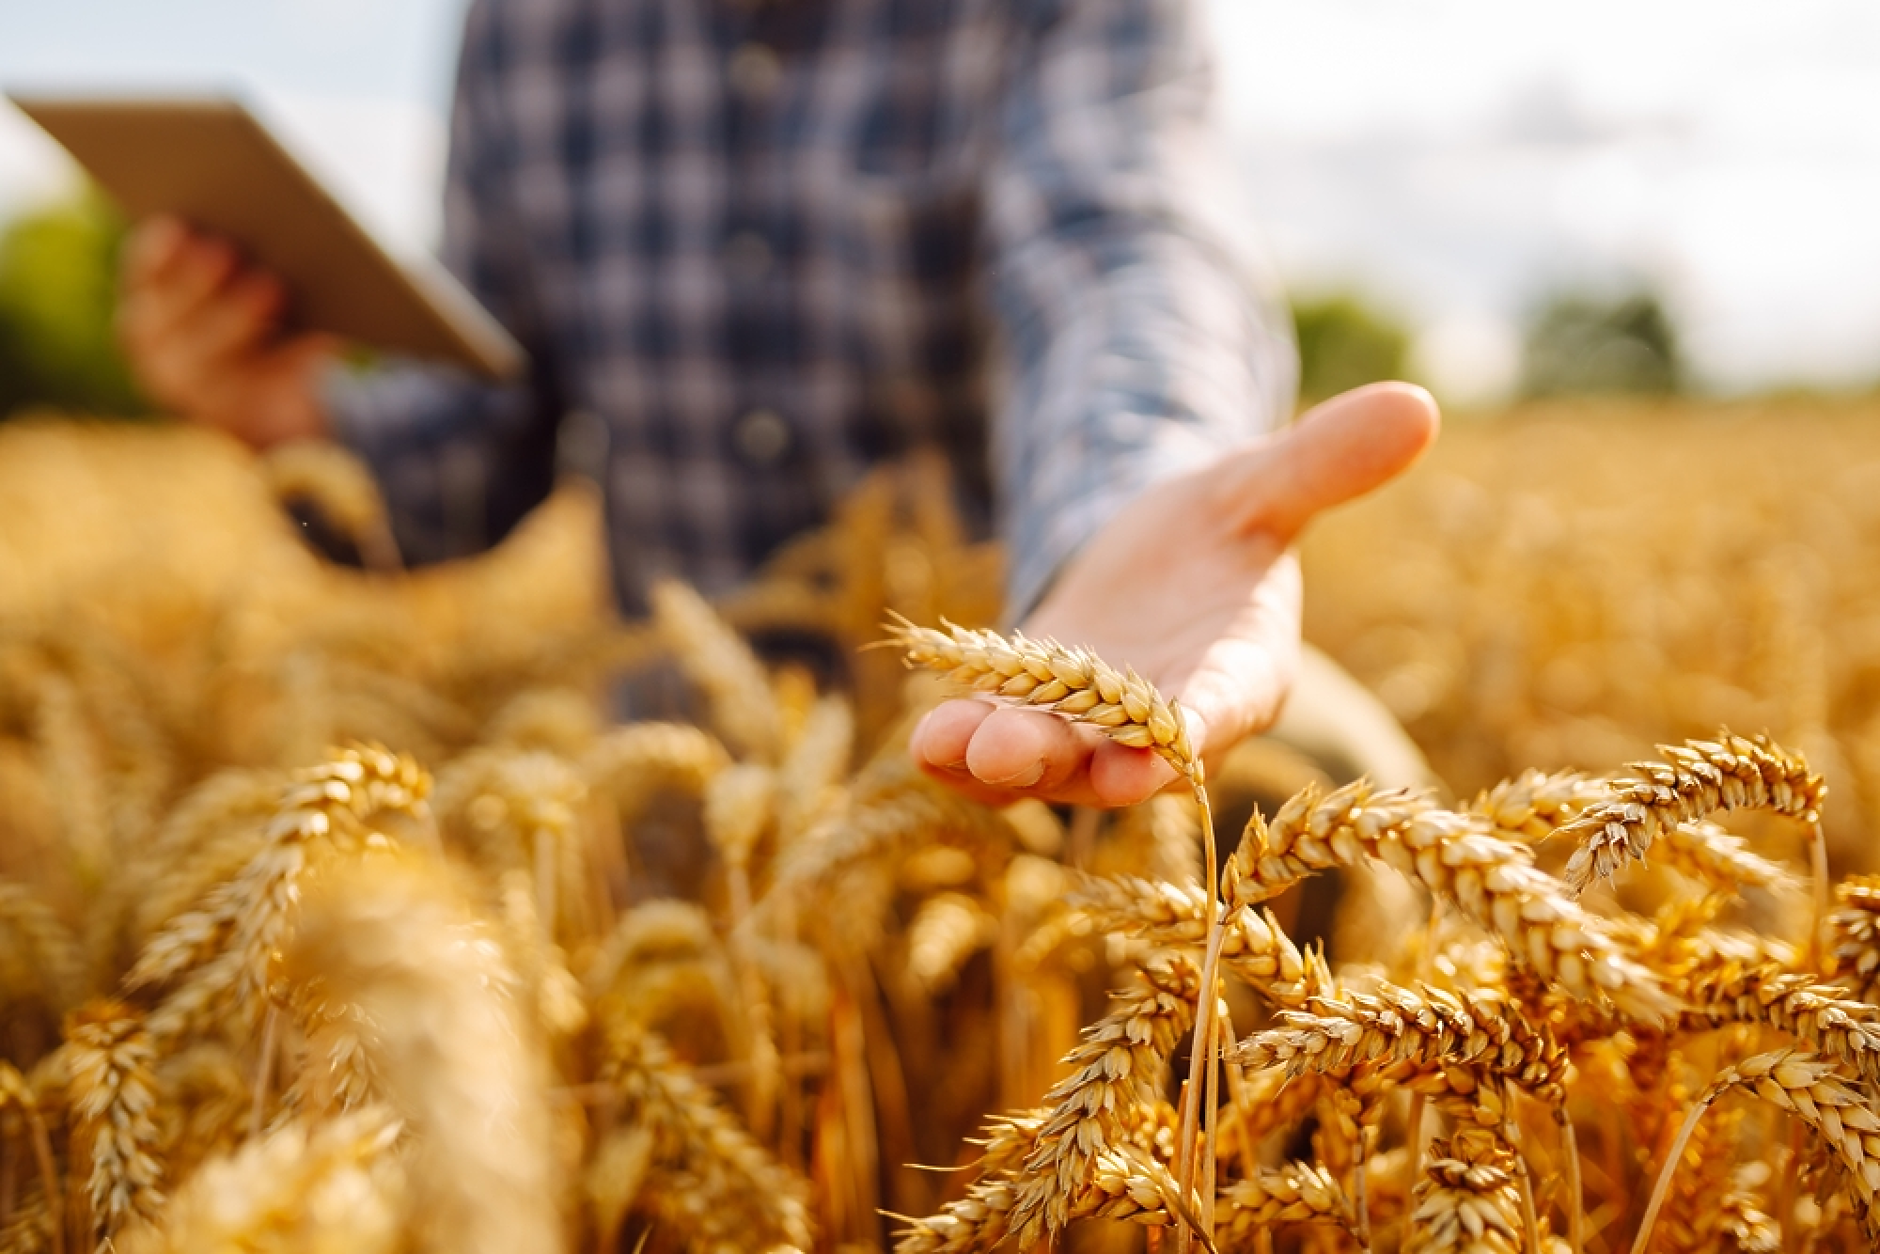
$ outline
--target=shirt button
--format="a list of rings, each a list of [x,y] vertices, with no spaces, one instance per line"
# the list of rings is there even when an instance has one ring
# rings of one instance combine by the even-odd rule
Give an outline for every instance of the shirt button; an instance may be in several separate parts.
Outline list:
[[[774,50],[760,43],[746,42],[735,48],[728,61],[726,71],[728,84],[735,93],[750,101],[765,101],[777,90],[782,78],[782,61]]]
[[[756,281],[768,274],[773,264],[774,256],[768,241],[761,235],[753,231],[739,231],[728,238],[722,252],[722,261],[730,277],[742,281]]]
[[[773,466],[788,453],[793,440],[791,429],[786,421],[774,410],[761,408],[746,413],[736,421],[732,433],[735,446],[741,457],[752,466]]]

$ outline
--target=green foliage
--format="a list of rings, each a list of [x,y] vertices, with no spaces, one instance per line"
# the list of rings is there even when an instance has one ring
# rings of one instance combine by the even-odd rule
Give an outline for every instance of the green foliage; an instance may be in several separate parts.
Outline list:
[[[1360,385],[1402,376],[1409,338],[1404,329],[1354,297],[1343,295],[1315,301],[1294,303],[1293,313],[1301,360],[1301,395],[1308,400],[1322,399]]]
[[[23,408],[41,406],[100,414],[127,415],[147,413],[115,344],[114,325],[119,250],[124,229],[121,218],[96,195],[87,195],[72,202],[20,217],[0,235],[0,416]]]
[[[1569,293],[1553,297],[1538,310],[1525,337],[1524,390],[1534,396],[1598,393],[1670,394],[1681,390],[1683,373],[1674,325],[1656,296],[1642,292],[1614,300]]]

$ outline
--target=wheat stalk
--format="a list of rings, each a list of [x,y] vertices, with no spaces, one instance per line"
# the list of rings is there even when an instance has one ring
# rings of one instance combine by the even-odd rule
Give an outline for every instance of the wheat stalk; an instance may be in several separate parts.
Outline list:
[[[0,1059],[0,1115],[10,1107],[18,1110],[27,1128],[48,1215],[58,1215],[62,1210],[63,1196],[48,1129],[32,1087],[12,1064]],[[49,1226],[49,1244],[54,1254],[64,1254],[65,1238],[63,1225],[54,1221]],[[0,1242],[0,1248],[10,1248],[10,1242]]]

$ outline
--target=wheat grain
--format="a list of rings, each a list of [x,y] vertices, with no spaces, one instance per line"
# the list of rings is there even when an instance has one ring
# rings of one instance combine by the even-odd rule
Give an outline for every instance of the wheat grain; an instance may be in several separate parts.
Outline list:
[[[1104,736],[1120,744],[1153,751],[1195,787],[1202,784],[1205,770],[1193,751],[1179,704],[1164,698],[1132,670],[1119,672],[1085,649],[1068,648],[1050,640],[1034,641],[1017,632],[1010,639],[993,632],[946,624],[947,631],[921,628],[899,617],[887,625],[889,642],[901,649],[908,664],[941,672],[961,688],[1003,699],[1008,703],[1046,710],[1099,729]]]
[[[75,1005],[84,994],[85,964],[81,948],[56,913],[23,885],[0,879],[0,1007],[33,991],[52,1014],[59,1014]]]
[[[1880,1009],[1841,996],[1842,989],[1821,983],[1817,977],[1769,963],[1744,964],[1725,958],[1694,966],[1683,985],[1690,1005],[1682,1018],[1686,1027],[1704,1027],[1735,1023],[1761,1024],[1788,1032],[1824,1056],[1841,1061],[1868,1082],[1880,1081]]]
[[[1691,1107],[1668,1154],[1633,1247],[1633,1254],[1647,1251],[1654,1222],[1662,1206],[1672,1176],[1699,1119],[1712,1103],[1732,1089],[1742,1088],[1796,1117],[1818,1133],[1843,1167],[1859,1206],[1860,1219],[1870,1240],[1880,1240],[1880,1119],[1864,1096],[1842,1080],[1833,1061],[1799,1050],[1780,1050],[1758,1055],[1721,1071]]]
[[[612,797],[625,818],[637,813],[653,792],[669,787],[700,797],[711,778],[731,761],[720,741],[702,729],[675,723],[647,722],[617,726],[596,740],[580,758],[579,769],[591,788]]]
[[[1200,1217],[1199,1199],[1190,1194],[1185,1197],[1179,1183],[1162,1162],[1131,1144],[1121,1144],[1101,1150],[1095,1157],[1086,1191],[1079,1198],[1073,1209],[1074,1217],[1127,1221],[1160,1226],[1178,1218],[1192,1230],[1203,1233],[1204,1245],[1214,1254],[1215,1246]]]
[[[777,774],[776,820],[780,844],[787,845],[806,833],[818,816],[839,804],[853,749],[855,734],[854,716],[848,702],[836,696],[823,696],[811,707],[800,734],[790,748]]]
[[[283,967],[290,984],[305,984],[317,977],[326,996],[358,1011],[360,1037],[389,1104],[410,1119],[414,1143],[408,1161],[415,1232],[423,1249],[477,1252],[547,1248],[559,1230],[552,1179],[544,1061],[529,1047],[514,1005],[515,977],[504,965],[500,948],[436,876],[417,865],[385,857],[376,866],[341,868],[311,895]]]
[[[1562,837],[1578,845],[1566,868],[1566,881],[1577,892],[1599,879],[1609,879],[1629,860],[1642,861],[1655,840],[1668,829],[1726,810],[1765,809],[1816,825],[1827,788],[1802,758],[1762,736],[1746,738],[1723,733],[1714,741],[1692,740],[1681,746],[1659,746],[1665,761],[1633,763],[1634,776],[1613,781],[1611,798],[1587,809],[1559,830]]]
[[[137,872],[120,879],[131,899],[128,904],[130,931],[140,942],[193,905],[213,886],[236,875],[257,850],[292,778],[285,770],[221,770],[187,792],[156,827],[148,847],[134,855]]]
[[[621,1231],[633,1203],[644,1185],[657,1146],[653,1128],[640,1124],[634,1124],[615,1130],[600,1141],[582,1175],[583,1191],[592,1214],[600,1248],[611,1250],[619,1248]]]
[[[1836,886],[1836,895],[1842,906],[1829,916],[1828,924],[1833,940],[1831,955],[1834,975],[1859,1001],[1880,1005],[1880,876],[1856,876]]]
[[[1286,1010],[1279,1013],[1280,1026],[1250,1036],[1229,1054],[1230,1060],[1251,1068],[1285,1067],[1290,1074],[1343,1070],[1369,1063],[1413,1063],[1423,1068],[1458,1064],[1483,1069],[1516,1083],[1551,1105],[1563,1102],[1568,1057],[1545,1024],[1530,1021],[1511,998],[1490,989],[1460,995],[1426,987],[1416,990],[1383,983],[1370,993],[1350,992],[1317,996],[1311,1000],[1312,1013]]]
[[[1068,902],[1098,930],[1131,937],[1157,948],[1199,947],[1207,943],[1206,900],[1201,886],[1123,878],[1100,879],[1084,878],[1071,893]],[[1271,913],[1243,905],[1225,913],[1220,962],[1277,1006],[1303,1009],[1312,997],[1332,990],[1333,980],[1319,953],[1299,950]]]
[[[88,1004],[75,1013],[66,1029],[65,1067],[70,1083],[72,1110],[89,1159],[88,1196],[97,1251],[104,1254],[112,1249],[115,1237],[131,1220],[152,1218],[164,1200],[159,1185],[163,1169],[155,1154],[159,1133],[154,1119],[157,1097],[152,1069],[156,1052],[142,1016],[120,1002],[107,1001]]]
[[[1117,995],[1116,1009],[1085,1032],[1083,1039],[1062,1061],[1070,1074],[1045,1095],[1047,1114],[1020,1174],[1008,1223],[1022,1245],[1062,1230],[1071,1220],[1073,1203],[1086,1184],[1095,1153],[1121,1140],[1127,1113],[1155,1100],[1171,1050],[1193,1021],[1200,992],[1198,974],[1190,961],[1173,952],[1152,955],[1141,964],[1142,985]]]
[[[1248,1248],[1255,1236],[1283,1223],[1329,1223],[1355,1234],[1357,1225],[1352,1204],[1328,1169],[1315,1164],[1295,1162],[1276,1168],[1263,1168],[1248,1177],[1231,1182],[1219,1195],[1221,1222],[1215,1233],[1217,1241],[1226,1249]]]
[[[986,1176],[970,1185],[964,1197],[946,1204],[938,1214],[914,1220],[896,1235],[895,1254],[967,1254],[994,1249],[1010,1231],[1011,1215],[1018,1201],[1018,1188],[1009,1171]]]
[[[1450,1138],[1430,1142],[1427,1173],[1417,1186],[1410,1230],[1403,1247],[1406,1254],[1517,1254],[1522,1248],[1521,1204],[1514,1169],[1513,1155],[1497,1137],[1480,1130],[1462,1130]]]
[[[783,921],[794,916],[798,906],[844,874],[860,871],[886,877],[900,854],[920,843],[958,845],[995,866],[1010,858],[1018,835],[1003,817],[922,776],[902,754],[891,754],[858,777],[844,806],[826,813],[782,852],[770,867],[771,883],[754,910],[751,927],[766,932],[782,930]],[[892,883],[883,878],[871,892],[851,878],[841,891],[850,898],[840,915],[817,915],[812,921],[828,935],[844,937],[853,948],[864,949],[877,938]]]
[[[1710,821],[1698,820],[1669,826],[1658,834],[1656,846],[1664,862],[1675,870],[1713,888],[1735,892],[1751,887],[1792,892],[1800,883],[1786,868],[1751,851],[1746,841]]]
[[[772,1160],[671,1057],[659,1038],[628,1026],[614,1026],[607,1033],[607,1061],[601,1073],[619,1097],[621,1117],[652,1130],[657,1148],[643,1195],[649,1195],[654,1212],[685,1235],[688,1249],[735,1252],[759,1241],[809,1248],[813,1235],[803,1184]]]
[[[1733,1151],[1743,1141],[1743,1112],[1736,1107],[1715,1112],[1698,1124],[1675,1168],[1674,1179],[1654,1228],[1657,1247],[1669,1254],[1695,1254],[1715,1248],[1724,1235],[1727,1220],[1726,1201],[1732,1192],[1734,1173]]]
[[[200,1254],[207,1251],[264,1250],[347,1251],[351,1254],[388,1254],[406,1248],[402,1235],[408,1219],[403,1177],[391,1148],[400,1128],[387,1110],[375,1107],[315,1125],[293,1122],[227,1155],[205,1163],[178,1192],[157,1226],[132,1233],[121,1245],[124,1254]]]
[[[1720,1202],[1720,1230],[1730,1243],[1735,1254],[1777,1254],[1781,1245],[1781,1233],[1775,1221],[1759,1204],[1756,1190],[1766,1180],[1767,1172],[1760,1163],[1747,1163],[1738,1167],[1733,1174],[1730,1187]]]
[[[907,927],[906,977],[928,997],[939,996],[951,988],[961,968],[973,955],[996,939],[998,921],[973,898],[958,892],[937,893],[923,902]]]
[[[366,824],[384,814],[402,815],[422,822],[429,817],[424,805],[431,779],[410,759],[367,746],[344,749],[332,761],[299,773],[284,795],[261,848],[235,878],[211,889],[195,908],[177,917],[150,939],[125,981],[131,990],[181,981],[151,1016],[150,1031],[161,1042],[198,1027],[219,1001],[229,997],[245,1022],[257,1022],[273,957],[288,931],[310,844],[362,846],[385,838]]]
[[[741,873],[747,871],[760,839],[775,817],[778,776],[771,768],[758,765],[737,765],[722,771],[706,786],[702,816],[705,834],[727,866]],[[740,917],[749,909],[749,895],[747,886],[743,907],[734,907],[734,914]]]
[[[1625,954],[1604,923],[1574,902],[1559,882],[1534,866],[1529,848],[1493,836],[1493,823],[1482,816],[1436,809],[1422,796],[1401,791],[1377,792],[1362,780],[1326,795],[1310,787],[1287,802],[1269,823],[1256,811],[1226,874],[1230,899],[1243,904],[1266,899],[1306,874],[1371,858],[1381,860],[1456,905],[1466,916],[1500,937],[1512,956],[1581,999],[1608,996],[1627,1013],[1647,1022],[1658,1022],[1678,1004],[1657,975]]]
[[[186,1182],[209,1156],[231,1152],[251,1131],[253,1110],[253,1086],[236,1053],[224,1044],[204,1041],[161,1059],[155,1069],[155,1088],[158,1095],[159,1150],[166,1180]]]
[[[1604,782],[1577,772],[1544,773],[1530,768],[1512,780],[1504,781],[1478,794],[1465,808],[1490,820],[1500,838],[1529,843],[1543,841],[1589,805],[1596,803],[1608,794]]]

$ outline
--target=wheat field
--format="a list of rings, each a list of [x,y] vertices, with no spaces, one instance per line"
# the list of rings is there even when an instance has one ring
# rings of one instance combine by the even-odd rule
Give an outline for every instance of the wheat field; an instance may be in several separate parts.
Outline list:
[[[1880,788],[1879,651],[1863,561],[1880,547],[1880,440],[1871,406],[1796,403],[1677,409],[1565,406],[1461,425],[1410,479],[1322,524],[1306,541],[1308,635],[1374,687],[1422,744],[1445,786],[1417,792],[1325,777],[1254,747],[1211,775],[1189,754],[1181,711],[1112,658],[996,633],[999,554],[961,537],[936,468],[915,462],[868,480],[829,529],[790,546],[755,585],[718,606],[664,584],[645,624],[609,617],[593,496],[571,484],[486,558],[404,575],[368,481],[331,453],[291,451],[260,462],[201,432],[30,419],[0,429],[0,1251],[993,1250],[1751,1251],[1867,1248],[1880,1232],[1880,879],[1865,878]],[[905,761],[908,718],[960,689],[1052,711],[1169,758],[1182,789],[1129,812],[987,811],[925,782]],[[605,696],[618,676],[671,664],[686,677],[698,721],[614,723]],[[341,571],[314,560],[276,503],[284,496],[319,499],[377,569]],[[824,638],[843,662],[832,675],[762,664],[745,638],[778,629]],[[1329,881],[1344,919],[1316,922],[1300,898]]]

